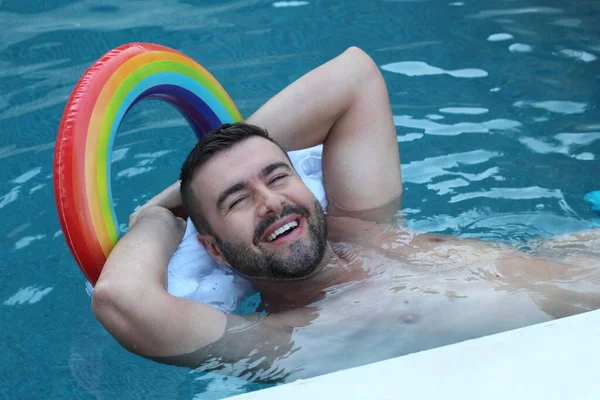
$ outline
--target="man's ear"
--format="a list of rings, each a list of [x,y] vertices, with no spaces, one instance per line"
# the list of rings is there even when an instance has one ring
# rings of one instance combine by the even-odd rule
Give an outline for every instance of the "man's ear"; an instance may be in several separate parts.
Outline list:
[[[225,260],[220,249],[217,244],[216,241],[212,235],[198,233],[197,239],[201,245],[205,248],[209,255],[215,259],[215,261],[221,265],[225,265],[229,266]]]

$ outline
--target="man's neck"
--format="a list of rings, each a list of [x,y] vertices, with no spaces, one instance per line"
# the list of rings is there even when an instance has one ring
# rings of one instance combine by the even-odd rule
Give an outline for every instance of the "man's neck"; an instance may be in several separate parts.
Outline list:
[[[356,279],[355,274],[350,271],[353,267],[343,258],[336,253],[328,242],[326,251],[322,261],[312,274],[308,277],[303,279],[291,281],[277,281],[253,280],[254,287],[260,291],[263,302],[269,310],[277,312],[305,306],[323,297],[326,293],[327,288]]]

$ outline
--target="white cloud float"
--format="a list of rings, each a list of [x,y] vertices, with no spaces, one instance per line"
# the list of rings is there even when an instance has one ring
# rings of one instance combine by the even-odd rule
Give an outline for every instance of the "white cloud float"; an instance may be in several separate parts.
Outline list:
[[[488,76],[488,72],[484,70],[476,68],[472,68],[452,70],[445,70],[428,64],[424,62],[416,61],[406,61],[402,62],[399,62],[382,65],[381,69],[389,72],[402,74],[411,77],[416,76],[439,75],[449,75],[456,78],[479,78]]]

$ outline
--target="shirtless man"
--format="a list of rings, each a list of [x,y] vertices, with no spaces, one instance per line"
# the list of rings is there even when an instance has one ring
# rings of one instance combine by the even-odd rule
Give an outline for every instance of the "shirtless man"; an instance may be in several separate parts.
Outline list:
[[[260,380],[295,380],[600,308],[600,260],[589,251],[600,244],[599,234],[590,231],[543,244],[537,258],[502,244],[417,233],[383,221],[399,209],[402,192],[399,154],[386,85],[375,64],[362,50],[352,48],[299,79],[260,108],[247,122],[267,130],[276,143],[265,138],[262,129],[240,123],[225,127],[194,148],[182,170],[182,183],[173,185],[132,216],[130,230],[118,243],[108,259],[94,291],[92,307],[98,319],[126,350],[162,362],[214,370]],[[219,263],[228,265],[250,280],[262,294],[264,313],[247,316],[226,314],[209,306],[169,295],[165,289],[167,264],[183,235],[182,203],[199,231],[198,239]],[[325,214],[294,170],[285,152],[320,144],[324,145],[322,167],[328,206]]]

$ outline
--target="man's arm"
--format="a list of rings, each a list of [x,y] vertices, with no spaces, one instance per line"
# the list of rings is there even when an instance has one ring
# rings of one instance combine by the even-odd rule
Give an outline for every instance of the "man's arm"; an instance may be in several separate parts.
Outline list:
[[[134,220],[129,232],[121,238],[109,256],[94,290],[92,301],[92,308],[97,318],[116,339],[128,350],[147,357],[168,356],[189,353],[219,340],[224,333],[226,324],[225,314],[209,306],[169,295],[166,289],[166,278],[168,262],[181,240],[186,224],[162,207],[148,207]]]
[[[322,164],[325,187],[329,202],[328,212],[333,215],[346,214],[350,211],[368,210],[393,202],[392,211],[398,210],[402,192],[400,161],[395,129],[386,86],[377,66],[370,57],[358,48],[350,48],[339,56],[303,76],[279,93],[248,118],[247,122],[260,126],[268,130],[271,136],[289,151],[324,144],[323,160]],[[178,181],[151,200],[152,204],[172,209],[181,205]]]
[[[305,75],[279,93],[253,114],[247,122],[266,128],[272,137],[288,150],[296,150],[324,143],[322,164],[325,188],[330,206],[329,213],[337,214],[353,211],[373,209],[400,198],[402,190],[399,153],[395,129],[386,86],[377,66],[370,57],[358,48],[350,48],[342,54]]]
[[[195,367],[215,357],[225,362],[234,363],[243,359],[250,360],[259,348],[260,354],[269,363],[289,351],[293,327],[307,325],[310,319],[297,317],[299,313],[285,315],[261,316],[257,313],[244,317],[232,314],[226,314],[205,304],[172,296],[167,291],[167,266],[184,233],[185,222],[174,216],[168,209],[149,205],[132,219],[130,231],[121,238],[109,256],[94,290],[91,307],[97,318],[118,342],[129,351],[163,363]]]

